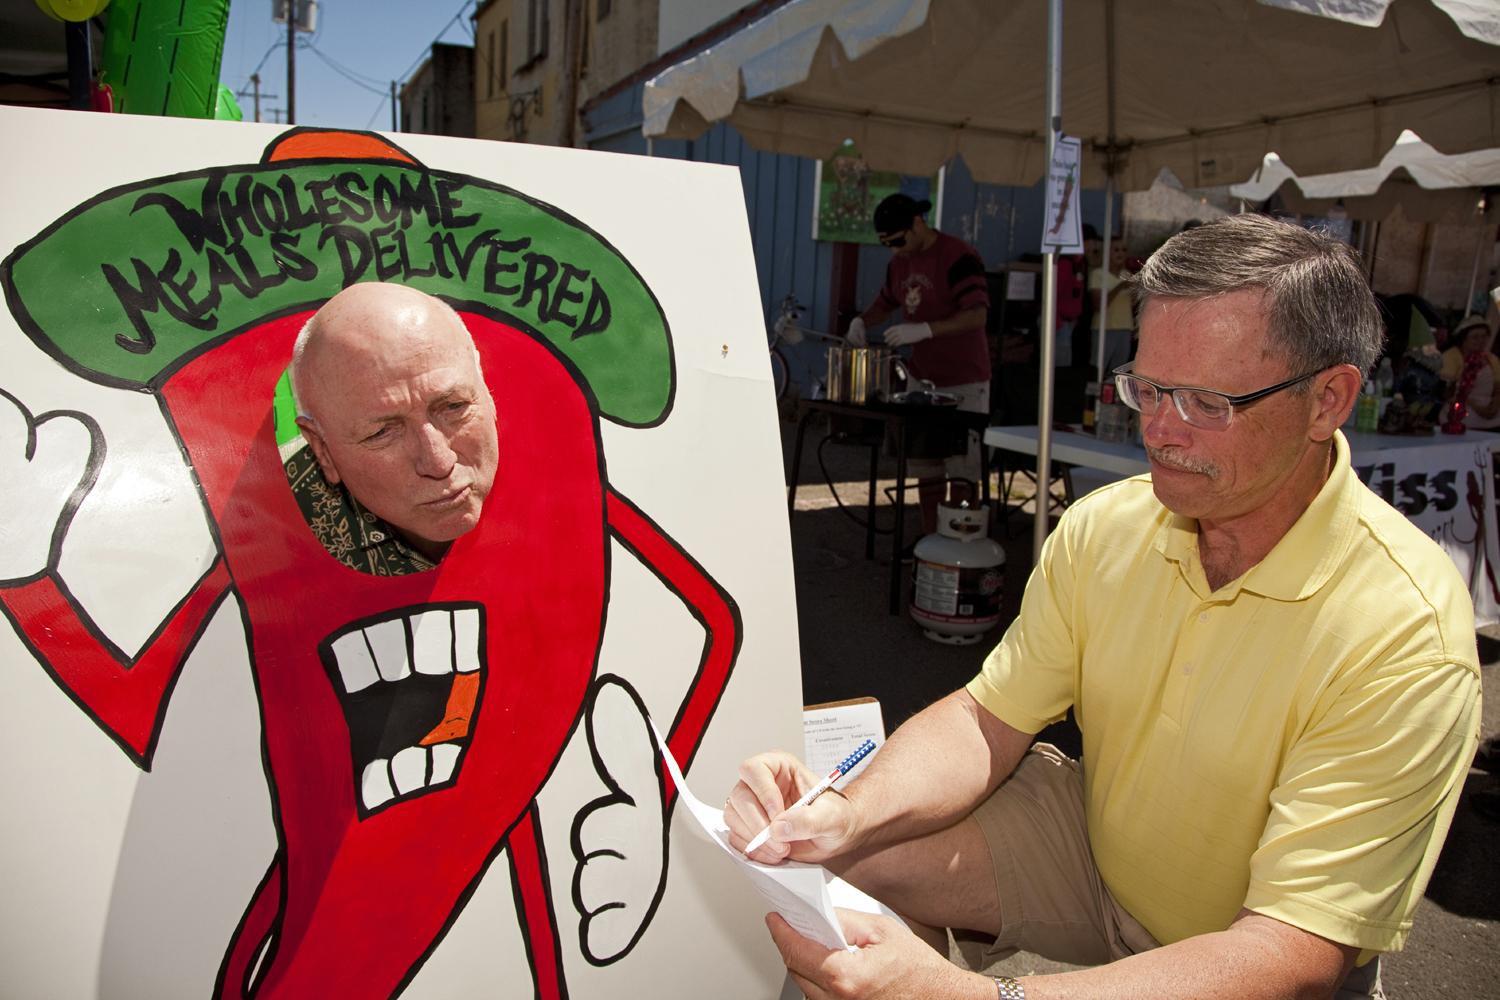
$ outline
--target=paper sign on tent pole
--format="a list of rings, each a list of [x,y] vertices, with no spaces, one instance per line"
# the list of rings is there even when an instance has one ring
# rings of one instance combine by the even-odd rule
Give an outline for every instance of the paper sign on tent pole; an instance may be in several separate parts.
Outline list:
[[[1047,180],[1047,209],[1044,218],[1044,230],[1041,242],[1044,251],[1068,254],[1082,253],[1081,210],[1080,199],[1081,141],[1076,137],[1058,136]]]

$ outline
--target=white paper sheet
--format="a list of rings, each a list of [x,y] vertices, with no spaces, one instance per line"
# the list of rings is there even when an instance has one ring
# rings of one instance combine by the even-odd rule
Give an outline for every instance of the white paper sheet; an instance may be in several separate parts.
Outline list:
[[[809,768],[817,774],[827,774],[868,740],[875,741],[876,749],[840,778],[834,787],[840,790],[861,773],[885,742],[885,733],[879,701],[871,699],[863,702],[833,704],[804,710],[804,738],[805,760]]]
[[[765,899],[797,932],[829,949],[856,950],[845,939],[834,910],[835,906],[901,919],[881,903],[816,864],[786,861],[774,866],[754,862],[730,846],[722,810],[703,803],[691,793],[678,765],[652,720],[652,725],[665,765],[690,813],[714,841],[720,845]]]

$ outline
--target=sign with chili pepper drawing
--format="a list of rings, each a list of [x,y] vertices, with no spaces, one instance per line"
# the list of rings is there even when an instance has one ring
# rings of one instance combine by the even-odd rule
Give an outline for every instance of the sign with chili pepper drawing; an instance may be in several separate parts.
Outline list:
[[[2,167],[0,370],[0,610],[0,752],[5,754],[0,966],[31,995],[287,999],[484,995],[535,998],[700,993],[707,975],[725,995],[773,994],[781,980],[774,951],[760,945],[759,906],[672,822],[676,788],[663,773],[647,719],[656,718],[675,757],[726,789],[744,752],[800,732],[795,628],[757,625],[792,620],[789,549],[775,494],[780,455],[738,180],[729,172],[574,151],[322,129],[292,129],[0,109],[17,157]],[[466,331],[495,414],[496,470],[476,522],[435,555],[411,547],[318,460],[291,368],[299,333],[326,301],[364,281],[414,289],[440,300]],[[663,219],[650,205],[684,207],[692,221]],[[721,303],[739,307],[742,322],[715,316]]]

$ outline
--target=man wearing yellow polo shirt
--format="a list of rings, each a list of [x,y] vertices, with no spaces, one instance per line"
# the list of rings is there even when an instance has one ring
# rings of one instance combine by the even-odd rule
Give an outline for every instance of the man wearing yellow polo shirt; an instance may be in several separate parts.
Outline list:
[[[1378,953],[1401,948],[1447,830],[1479,733],[1479,675],[1468,589],[1440,549],[1354,476],[1340,427],[1380,346],[1380,320],[1354,253],[1337,239],[1245,214],[1187,231],[1165,244],[1134,279],[1142,304],[1138,358],[1119,381],[1123,400],[1141,410],[1152,473],[1099,490],[1067,511],[1029,582],[1021,612],[976,679],[903,725],[846,793],[785,810],[817,777],[784,752],[746,760],[725,811],[737,847],[770,822],[771,838],[755,858],[819,861],[903,914],[910,929],[880,916],[841,914],[854,952],[829,952],[769,915],[770,932],[807,997],[958,997],[1349,998],[1380,995]],[[1052,976],[992,980],[947,963],[946,927],[993,937],[985,962],[1019,948],[1092,969]],[[1083,736],[1083,761],[1073,761],[1031,737],[1072,707]]]

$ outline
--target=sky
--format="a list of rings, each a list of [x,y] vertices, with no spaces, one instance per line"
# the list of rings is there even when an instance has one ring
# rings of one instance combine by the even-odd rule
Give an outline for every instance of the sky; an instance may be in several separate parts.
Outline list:
[[[296,65],[297,124],[362,129],[391,130],[390,81],[404,82],[427,55],[433,41],[472,45],[470,16],[474,11],[475,0],[320,0],[315,33],[299,35]],[[285,26],[271,21],[272,0],[232,0],[219,79],[235,92],[246,121],[255,120],[250,77],[260,66],[262,121],[276,121],[272,109],[284,108],[286,68]]]

